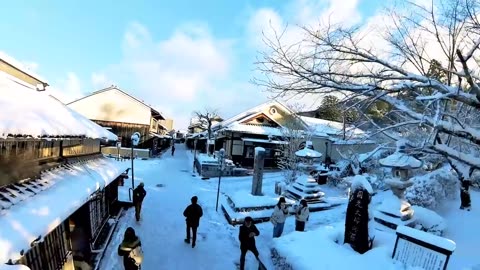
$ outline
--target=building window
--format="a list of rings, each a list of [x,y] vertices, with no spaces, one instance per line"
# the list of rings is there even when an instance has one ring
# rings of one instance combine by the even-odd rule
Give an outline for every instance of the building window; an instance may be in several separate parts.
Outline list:
[[[95,193],[92,197],[89,204],[90,216],[90,223],[92,235],[91,237],[95,239],[100,231],[100,229],[107,216],[108,212],[108,207],[106,203],[104,190]]]
[[[65,263],[70,252],[69,251],[66,239],[67,239],[65,228],[65,223],[62,223],[50,233],[45,237],[44,241],[39,243],[31,248],[22,258],[19,263],[26,265],[32,270],[58,270],[62,269]]]

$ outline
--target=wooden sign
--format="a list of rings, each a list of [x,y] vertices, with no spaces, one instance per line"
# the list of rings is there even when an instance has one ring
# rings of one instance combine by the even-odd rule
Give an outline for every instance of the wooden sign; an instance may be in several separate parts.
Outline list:
[[[415,267],[421,267],[426,270],[446,270],[449,259],[455,249],[456,245],[454,242],[448,239],[405,226],[397,226],[397,237],[392,257],[393,259],[403,263],[408,266]]]

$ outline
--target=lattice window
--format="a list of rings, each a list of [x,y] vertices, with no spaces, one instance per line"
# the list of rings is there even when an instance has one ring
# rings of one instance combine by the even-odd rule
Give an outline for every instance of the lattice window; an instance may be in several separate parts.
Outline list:
[[[32,270],[58,270],[62,269],[67,259],[69,252],[66,233],[65,228],[65,224],[63,223],[45,237],[44,241],[39,243],[31,248],[22,258],[19,263],[26,265]]]
[[[108,212],[107,211],[108,207],[106,201],[105,191],[103,190],[95,193],[89,203],[90,217],[90,223],[92,235],[92,239],[96,237],[100,231],[101,226],[105,220],[107,216]]]

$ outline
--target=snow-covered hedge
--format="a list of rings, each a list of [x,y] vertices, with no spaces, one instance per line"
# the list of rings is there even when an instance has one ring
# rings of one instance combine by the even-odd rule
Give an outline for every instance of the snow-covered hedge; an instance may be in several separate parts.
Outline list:
[[[432,209],[436,208],[438,204],[446,199],[454,199],[458,193],[458,182],[457,177],[447,166],[421,176],[412,177],[414,184],[406,190],[405,197],[412,205],[416,205]]]

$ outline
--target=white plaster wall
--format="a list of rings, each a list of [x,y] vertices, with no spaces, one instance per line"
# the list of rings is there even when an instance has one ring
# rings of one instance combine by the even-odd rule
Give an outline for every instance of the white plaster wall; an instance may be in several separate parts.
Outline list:
[[[151,109],[148,107],[141,104],[135,100],[115,89],[111,89],[82,99],[68,105],[71,108],[88,118],[92,120],[112,121],[130,123],[149,125],[151,124]]]

